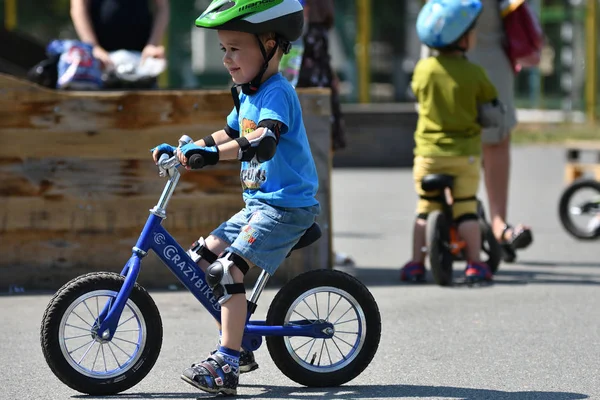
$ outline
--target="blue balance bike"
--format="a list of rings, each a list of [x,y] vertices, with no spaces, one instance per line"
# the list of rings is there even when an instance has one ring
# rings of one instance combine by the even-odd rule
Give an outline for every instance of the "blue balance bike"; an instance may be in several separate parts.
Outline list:
[[[160,353],[163,334],[161,316],[152,298],[145,289],[136,282],[141,268],[141,260],[152,250],[216,320],[220,322],[220,307],[205,279],[205,275],[191,257],[195,249],[184,250],[161,225],[166,216],[166,208],[180,178],[178,159],[162,155],[158,164],[160,175],[169,178],[157,205],[152,209],[131,256],[120,274],[109,272],[89,273],[71,280],[58,290],[46,308],[41,325],[41,343],[44,356],[53,373],[64,383],[76,391],[92,395],[111,395],[127,390],[141,381],[153,367]],[[264,271],[258,277],[248,302],[248,311],[243,342],[244,349],[256,351],[265,337],[269,353],[274,363],[287,377],[300,384],[311,387],[329,387],[341,385],[357,377],[371,363],[380,342],[381,322],[378,306],[368,289],[357,279],[339,271],[320,269],[304,273],[291,280],[281,288],[270,305],[265,320],[251,320],[259,298],[270,276]],[[308,246],[321,236],[320,227],[315,223],[302,237],[292,250]],[[180,139],[180,145],[192,139],[185,136]]]

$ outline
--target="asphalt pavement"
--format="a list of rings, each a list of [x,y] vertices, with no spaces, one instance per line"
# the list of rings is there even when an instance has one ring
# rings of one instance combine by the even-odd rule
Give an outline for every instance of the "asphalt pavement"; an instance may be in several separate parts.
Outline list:
[[[532,247],[520,253],[516,264],[502,264],[492,286],[441,288],[430,282],[422,285],[401,284],[398,280],[398,268],[409,258],[415,196],[409,169],[345,169],[332,172],[334,248],[352,256],[357,267],[344,269],[366,283],[379,305],[382,318],[382,334],[380,346],[374,360],[364,373],[349,383],[338,388],[316,389],[306,388],[294,383],[277,370],[264,346],[255,353],[261,368],[242,377],[238,397],[270,399],[541,399],[557,400],[600,398],[600,290],[600,242],[580,242],[568,236],[559,223],[557,209],[559,196],[563,188],[564,150],[557,147],[519,147],[514,149],[509,216],[511,223],[525,222],[533,227],[535,237]],[[42,356],[39,338],[40,321],[51,294],[30,294],[0,295],[0,399],[39,399],[100,398],[81,395],[62,384],[51,372]],[[190,399],[211,397],[180,381],[181,370],[207,354],[215,344],[216,334],[210,318],[188,292],[150,290],[162,316],[164,336],[161,354],[154,368],[142,382],[115,398],[134,399]],[[263,317],[278,288],[270,287],[263,294],[256,314]],[[456,263],[456,271],[459,275],[463,264]]]

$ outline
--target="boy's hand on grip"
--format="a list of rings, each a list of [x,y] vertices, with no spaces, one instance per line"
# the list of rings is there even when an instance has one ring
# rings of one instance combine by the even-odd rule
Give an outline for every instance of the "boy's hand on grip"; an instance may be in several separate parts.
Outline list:
[[[174,146],[170,145],[166,143],[164,143],[152,149],[151,149],[154,162],[157,164],[159,159],[162,154],[168,154],[170,158],[174,155],[177,148]]]
[[[178,151],[178,156],[180,161],[182,165],[196,169],[201,168],[206,165],[214,165],[218,163],[219,159],[219,151],[216,146],[206,147],[199,146],[194,143],[190,143],[181,147]],[[200,164],[196,163],[196,165],[188,165],[189,161],[192,156],[197,154],[201,156],[201,159],[204,161]]]

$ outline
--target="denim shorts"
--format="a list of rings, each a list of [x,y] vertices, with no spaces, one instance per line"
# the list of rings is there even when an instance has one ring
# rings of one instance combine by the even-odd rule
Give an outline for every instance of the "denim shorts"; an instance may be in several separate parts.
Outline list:
[[[239,255],[272,275],[285,259],[289,252],[305,232],[314,222],[320,211],[319,203],[313,206],[293,208],[273,206],[257,200],[250,199],[244,208],[214,230],[211,234],[228,243],[229,247],[225,250]]]

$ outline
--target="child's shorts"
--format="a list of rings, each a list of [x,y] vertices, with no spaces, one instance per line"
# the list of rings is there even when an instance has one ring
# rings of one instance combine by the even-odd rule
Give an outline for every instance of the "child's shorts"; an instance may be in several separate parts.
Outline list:
[[[477,214],[477,202],[475,198],[477,194],[480,177],[480,158],[472,156],[460,157],[431,157],[415,156],[413,170],[413,175],[416,191],[419,196],[433,197],[440,194],[437,192],[426,192],[421,189],[421,182],[423,177],[429,174],[444,174],[454,176],[453,196],[455,199],[470,198],[474,200],[462,201],[456,201],[453,206],[453,217],[456,219],[465,214]],[[442,209],[441,203],[421,198],[419,198],[417,206],[417,214],[427,214],[433,211]]]
[[[289,252],[305,232],[315,221],[316,216],[320,213],[319,203],[313,206],[293,208],[277,207],[255,200],[249,200],[244,208],[214,230],[211,234],[228,243],[229,247],[225,250],[239,255],[272,275],[285,259]]]

